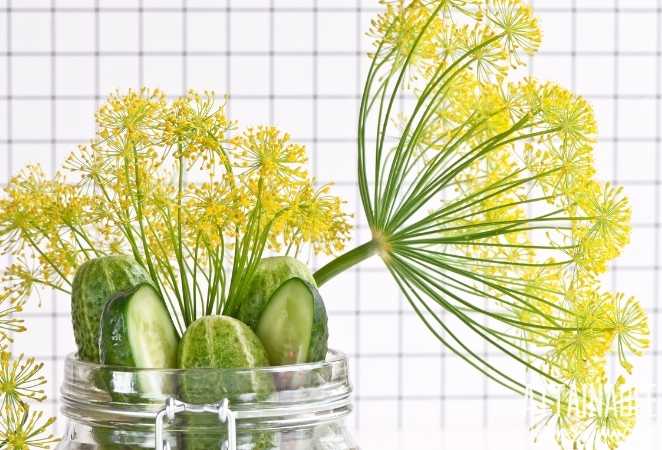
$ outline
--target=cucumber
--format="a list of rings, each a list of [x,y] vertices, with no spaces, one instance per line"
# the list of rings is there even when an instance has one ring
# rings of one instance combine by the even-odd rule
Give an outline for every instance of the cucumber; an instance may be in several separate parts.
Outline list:
[[[179,367],[184,369],[199,368],[253,368],[270,366],[263,343],[247,325],[236,319],[226,316],[206,316],[197,320],[190,325],[181,340],[179,347]],[[222,399],[249,393],[261,395],[272,391],[272,377],[254,375],[225,377],[223,371],[190,371],[184,378],[182,391],[185,400],[194,403],[213,403]]]
[[[319,361],[326,358],[328,337],[328,320],[326,310],[322,299],[316,287],[310,283],[299,278],[291,278],[284,283],[275,291],[260,317],[256,330],[258,336],[264,344],[271,364],[278,365]]]
[[[195,404],[208,404],[217,402],[227,398],[231,403],[240,398],[244,400],[252,396],[258,401],[263,400],[274,391],[272,376],[268,373],[248,371],[241,373],[218,370],[203,370],[207,368],[249,368],[264,367],[269,365],[265,349],[257,336],[247,325],[236,319],[226,316],[205,316],[192,323],[180,341],[179,352],[179,367],[186,369],[200,368],[202,370],[187,370],[183,375],[180,391],[183,400]],[[184,420],[186,430],[183,435],[182,447],[187,450],[205,450],[219,448],[219,443],[227,439],[225,428],[219,425],[217,415],[185,415]],[[272,434],[267,432],[249,431],[249,436],[237,436],[240,442],[247,438],[251,444],[240,448],[263,449],[272,449]]]
[[[160,296],[150,284],[142,284],[127,291],[119,293],[108,301],[102,315],[99,340],[100,362],[107,365],[157,369],[177,367],[178,336],[169,313]]]
[[[111,296],[117,292],[127,290],[143,283],[151,283],[150,275],[132,258],[127,256],[108,256],[87,261],[77,269],[73,282],[71,304],[72,320],[74,335],[78,350],[78,355],[81,360],[99,363],[99,336],[101,316],[106,303]]]
[[[308,266],[294,258],[287,256],[278,256],[262,259],[257,267],[249,288],[240,303],[239,311],[235,314],[230,312],[232,316],[237,318],[255,330],[265,307],[276,290],[286,281],[292,278],[299,278],[315,286],[316,284],[313,275]]]

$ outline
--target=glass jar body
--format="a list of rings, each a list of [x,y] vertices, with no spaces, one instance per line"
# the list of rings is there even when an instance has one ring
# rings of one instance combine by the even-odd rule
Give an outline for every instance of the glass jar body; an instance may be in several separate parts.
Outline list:
[[[348,432],[343,421],[333,422],[300,428],[272,430],[242,430],[237,433],[237,450],[359,450]],[[139,431],[111,425],[94,427],[69,420],[64,437],[56,449],[61,450],[135,450],[154,449],[156,445],[154,430]],[[182,429],[165,433],[171,450],[193,450],[222,449],[227,443],[225,427],[221,423],[217,426],[207,426],[204,430]]]
[[[66,423],[66,432],[57,448],[61,450],[136,450],[140,449],[173,450],[223,449],[228,450],[353,450],[358,449],[344,423],[351,410],[351,389],[349,385],[346,358],[340,353],[330,352],[327,360],[318,363],[255,369],[212,369],[156,370],[109,367],[82,362],[71,356],[66,360],[64,382],[62,388],[62,418]]]

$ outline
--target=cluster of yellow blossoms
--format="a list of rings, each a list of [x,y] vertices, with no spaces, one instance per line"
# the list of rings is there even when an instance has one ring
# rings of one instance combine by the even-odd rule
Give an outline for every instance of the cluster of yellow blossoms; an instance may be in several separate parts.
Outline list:
[[[35,358],[26,358],[22,355],[16,359],[12,359],[10,353],[4,350],[0,350],[0,418],[0,446],[12,450],[29,450],[35,448],[49,448],[58,440],[48,432],[55,420],[54,418],[44,418],[43,412],[32,410],[28,402],[42,402],[45,398],[42,387],[46,381],[40,373],[44,364],[36,363]],[[7,329],[0,328],[0,339],[7,339]]]
[[[596,180],[592,161],[597,129],[593,111],[586,100],[557,85],[528,78],[515,79],[515,71],[540,45],[541,33],[530,6],[519,0],[400,0],[386,3],[386,11],[373,21],[370,34],[375,38],[375,51],[361,110],[361,126],[377,118],[374,165],[363,164],[362,195],[369,223],[382,247],[383,258],[420,318],[454,353],[499,383],[520,393],[527,390],[522,377],[515,379],[507,365],[483,358],[467,344],[466,336],[479,336],[491,350],[515,360],[532,378],[558,386],[555,397],[547,397],[539,389],[532,392],[546,410],[539,424],[556,423],[558,444],[565,448],[616,448],[635,424],[634,389],[625,387],[625,378],[632,370],[631,355],[641,355],[649,345],[648,316],[636,299],[602,290],[598,277],[629,241],[631,209],[622,189]],[[396,121],[391,117],[395,98],[406,93],[416,96],[411,106]],[[611,384],[605,370],[610,352],[614,352],[623,370]],[[360,165],[368,156],[367,126],[359,128]],[[438,312],[440,306],[459,320],[465,330],[453,330]],[[402,137],[392,148],[383,136],[397,133]]]
[[[290,141],[290,136],[272,127],[258,127],[239,132],[212,93],[192,93],[170,102],[160,90],[144,90],[113,94],[97,113],[97,138],[72,153],[55,176],[48,176],[38,165],[28,166],[11,179],[0,198],[0,255],[12,255],[14,261],[4,272],[0,281],[0,343],[3,349],[14,333],[25,330],[22,320],[16,317],[29,297],[39,292],[39,287],[70,293],[74,272],[85,260],[111,254],[131,254],[149,271],[165,298],[181,331],[199,315],[218,313],[235,304],[241,293],[241,277],[255,268],[263,251],[297,254],[307,251],[330,254],[342,248],[351,229],[340,199],[329,194],[329,186],[317,187],[306,170],[306,149]],[[41,414],[27,408],[27,400],[41,401],[44,393],[37,388],[46,381],[38,374],[41,368],[33,359],[14,359],[2,349],[0,384],[3,411],[0,429],[0,445],[7,444],[11,449],[46,448],[55,441],[45,434],[53,419],[43,420]]]
[[[184,325],[201,312],[219,311],[229,295],[230,280],[221,273],[227,270],[230,257],[241,258],[250,241],[251,251],[264,248],[283,253],[299,254],[305,250],[330,254],[342,249],[351,229],[340,199],[329,194],[329,186],[316,187],[306,168],[306,147],[290,142],[290,135],[271,127],[249,128],[240,133],[210,91],[200,95],[194,91],[169,103],[162,91],[143,89],[125,94],[113,94],[97,113],[98,137],[69,156],[62,169],[49,178],[39,166],[28,166],[11,180],[0,200],[0,252],[15,256],[17,262],[5,272],[4,288],[11,305],[19,306],[36,284],[68,292],[74,271],[84,260],[109,254],[129,253],[148,268],[175,310],[182,312]],[[222,283],[221,289],[206,289],[205,284]],[[200,298],[205,290],[216,296]]]

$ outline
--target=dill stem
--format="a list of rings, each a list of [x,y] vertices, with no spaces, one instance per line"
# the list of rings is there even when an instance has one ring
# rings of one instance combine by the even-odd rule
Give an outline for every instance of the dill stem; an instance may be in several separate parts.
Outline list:
[[[382,248],[378,240],[373,239],[347,252],[333,260],[314,273],[315,282],[320,286],[339,274],[368,258],[378,253]]]

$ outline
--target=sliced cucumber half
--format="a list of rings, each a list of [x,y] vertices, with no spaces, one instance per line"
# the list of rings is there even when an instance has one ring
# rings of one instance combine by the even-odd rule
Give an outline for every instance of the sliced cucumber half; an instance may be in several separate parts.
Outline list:
[[[167,309],[158,293],[148,284],[142,284],[133,289],[115,295],[106,305],[101,318],[99,347],[102,364],[128,367],[160,369],[177,367],[178,336]],[[139,378],[140,388],[146,392],[157,392],[162,388],[160,380],[143,374]]]
[[[317,289],[311,284],[299,278],[291,278],[285,282],[274,292],[259,319],[256,332],[265,346],[271,364],[278,365],[318,361],[324,359],[327,352],[328,330],[328,320],[323,301]]]

